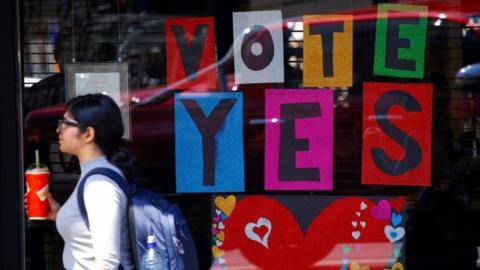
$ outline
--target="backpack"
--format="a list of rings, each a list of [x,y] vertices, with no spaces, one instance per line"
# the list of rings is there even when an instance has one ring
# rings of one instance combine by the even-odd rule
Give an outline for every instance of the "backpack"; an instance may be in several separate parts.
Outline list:
[[[80,181],[77,191],[77,199],[81,215],[88,228],[89,223],[83,196],[86,179],[90,176],[96,174],[104,175],[114,180],[126,195],[128,199],[128,215],[129,233],[133,256],[136,268],[140,269],[139,264],[141,257],[147,249],[147,236],[153,233],[158,245],[165,248],[168,254],[168,264],[170,270],[194,270],[198,269],[198,263],[195,246],[192,236],[187,223],[177,205],[170,203],[161,196],[145,189],[135,187],[135,185],[129,185],[125,179],[119,174],[113,170],[108,168],[95,168],[88,172]]]

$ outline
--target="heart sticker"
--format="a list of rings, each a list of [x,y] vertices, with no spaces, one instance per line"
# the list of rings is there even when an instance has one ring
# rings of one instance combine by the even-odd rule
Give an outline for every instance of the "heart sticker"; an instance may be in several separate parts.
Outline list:
[[[365,228],[366,226],[366,222],[364,221],[360,221],[360,224],[362,228]]]
[[[236,202],[236,198],[234,195],[230,195],[225,198],[220,196],[217,196],[214,201],[216,206],[228,216],[230,216],[231,213],[235,206]]]
[[[396,197],[398,198],[393,198],[389,200],[391,207],[397,211],[397,212],[401,212],[404,206],[405,201],[405,197]]]
[[[212,253],[215,258],[224,256],[225,253],[224,250],[221,249],[216,246],[213,246],[212,249]]]
[[[391,208],[389,202],[385,200],[380,200],[377,205],[372,208],[371,211],[372,216],[377,219],[382,220],[386,220],[390,219],[391,215]]]
[[[353,227],[357,227],[357,222],[356,221],[352,221],[352,225]]]
[[[392,224],[393,226],[397,226],[401,223],[403,219],[402,215],[398,214],[392,213]]]
[[[350,270],[369,270],[371,269],[367,266],[361,266],[357,263],[351,263],[350,266]]]
[[[224,241],[225,237],[225,235],[223,231],[222,231],[217,234],[216,235],[219,240]]]
[[[386,236],[392,243],[402,239],[405,234],[405,231],[403,227],[393,228],[392,226],[388,225],[384,228],[384,231]]]
[[[258,219],[257,223],[248,223],[245,227],[245,235],[250,239],[261,244],[268,249],[268,238],[270,234],[272,229],[272,225],[270,221],[270,220],[267,219],[262,217]],[[261,229],[262,227],[266,227],[266,231],[263,235],[259,235],[258,230],[254,230],[257,229]]]
[[[210,269],[211,270],[221,270],[221,264],[220,266],[219,262],[217,262],[213,264],[212,265]]]
[[[360,209],[363,210],[365,210],[367,208],[367,204],[366,203],[362,201],[360,205]]]
[[[358,239],[360,236],[360,232],[359,231],[355,231],[353,233],[352,231],[352,236],[355,240],[359,240]]]
[[[401,256],[402,254],[400,248],[394,248],[393,253],[394,257],[397,258]]]
[[[398,262],[394,264],[391,269],[394,270],[404,270],[403,264],[399,262]]]

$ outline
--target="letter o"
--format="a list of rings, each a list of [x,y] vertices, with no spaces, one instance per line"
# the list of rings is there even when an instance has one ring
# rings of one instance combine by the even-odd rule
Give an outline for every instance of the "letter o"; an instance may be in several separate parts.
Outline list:
[[[269,30],[263,26],[255,25],[250,28],[250,32],[245,35],[242,41],[241,51],[241,55],[242,59],[247,67],[252,70],[258,71],[263,69],[269,65],[273,59],[274,55],[274,45],[272,37]],[[256,55],[252,52],[252,47],[257,43],[262,46],[262,50],[260,54]]]

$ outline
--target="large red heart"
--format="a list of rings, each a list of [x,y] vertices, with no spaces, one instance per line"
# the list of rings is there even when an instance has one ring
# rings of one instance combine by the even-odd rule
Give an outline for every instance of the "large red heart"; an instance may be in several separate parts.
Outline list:
[[[390,220],[377,220],[370,215],[370,209],[376,204],[366,198],[348,197],[333,201],[312,220],[305,234],[301,230],[295,218],[286,207],[274,199],[266,196],[249,196],[238,201],[230,216],[225,222],[225,239],[223,245],[225,252],[225,259],[228,269],[234,269],[249,266],[243,269],[310,269],[339,270],[346,263],[356,262],[363,266],[370,266],[371,270],[381,269],[389,262],[392,252],[392,245],[384,234],[384,227],[390,224]],[[269,229],[265,225],[259,226],[255,224],[262,218],[269,220],[271,224],[270,234],[266,231],[253,231],[254,233],[258,232],[258,242],[246,236],[247,225],[252,223],[259,228]],[[268,237],[262,245],[261,241],[266,234]],[[251,229],[254,225],[250,225]]]

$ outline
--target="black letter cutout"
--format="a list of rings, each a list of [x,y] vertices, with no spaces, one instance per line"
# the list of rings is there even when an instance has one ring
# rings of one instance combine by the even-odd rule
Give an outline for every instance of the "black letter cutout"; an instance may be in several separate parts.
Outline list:
[[[310,24],[309,31],[309,35],[321,35],[322,44],[323,60],[323,73],[324,77],[334,77],[333,66],[333,32],[344,32],[344,25],[343,21],[338,23],[330,23],[314,24]]]
[[[420,163],[422,159],[422,154],[421,149],[417,142],[411,137],[395,126],[387,119],[389,109],[394,105],[398,105],[405,109],[408,112],[421,112],[421,106],[413,96],[401,90],[393,90],[386,93],[379,98],[375,104],[375,115],[377,123],[384,132],[396,142],[405,149],[405,157],[401,160],[393,160],[388,157],[382,148],[376,148],[370,149],[375,163],[379,169],[388,174],[393,176],[397,176],[407,172],[417,167]]]
[[[268,29],[264,27],[259,25],[255,25],[250,28],[250,32],[243,37],[241,48],[241,56],[246,66],[250,69],[255,71],[262,70],[270,64],[273,59],[274,55],[274,46],[272,37]],[[252,46],[257,43],[260,44],[262,50],[260,54],[258,55],[253,54],[251,50]]]
[[[281,122],[280,131],[279,167],[279,181],[320,181],[320,173],[318,168],[296,168],[295,155],[295,151],[308,151],[309,149],[308,139],[297,139],[295,135],[295,120],[301,118],[306,118],[321,117],[320,103],[298,103],[296,104],[281,104],[280,107]]]
[[[208,186],[213,186],[215,183],[215,136],[218,131],[223,125],[226,117],[235,104],[236,99],[222,99],[207,118],[202,109],[195,100],[185,99],[181,99],[182,104],[186,109],[199,131],[202,137],[202,148],[204,164],[203,169],[203,185]]]
[[[205,44],[206,39],[208,32],[208,25],[200,24],[196,26],[193,38],[190,45],[188,43],[185,34],[183,26],[175,25],[171,27],[171,29],[177,41],[183,64],[185,73],[191,81],[196,80],[196,72],[198,71],[202,54]]]
[[[399,37],[400,29],[400,25],[405,24],[420,24],[420,18],[391,18],[389,17],[387,21],[387,29],[386,52],[386,58],[385,65],[387,68],[403,70],[412,71],[416,70],[416,60],[400,59],[398,57],[398,50],[401,48],[410,48],[410,39],[402,38]],[[395,14],[395,12],[389,12],[389,14]]]

